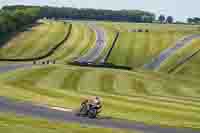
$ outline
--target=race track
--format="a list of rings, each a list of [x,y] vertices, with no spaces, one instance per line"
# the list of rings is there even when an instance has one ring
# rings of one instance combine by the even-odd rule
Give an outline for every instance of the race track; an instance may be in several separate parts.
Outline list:
[[[94,47],[89,50],[86,54],[81,57],[78,58],[74,61],[83,62],[95,62],[100,56],[106,46],[106,35],[105,31],[101,28],[100,28],[93,24],[91,24],[89,25],[91,29],[95,31],[96,35],[96,43]]]
[[[170,56],[180,49],[185,47],[186,46],[191,44],[190,42],[194,39],[200,38],[200,34],[195,34],[197,35],[193,35],[187,36],[175,43],[177,44],[173,47],[168,48],[164,50],[164,51],[160,53],[160,55],[154,58],[151,63],[147,64],[144,65],[145,70],[146,69],[153,70],[157,70],[155,69],[159,68],[160,64],[163,62]]]

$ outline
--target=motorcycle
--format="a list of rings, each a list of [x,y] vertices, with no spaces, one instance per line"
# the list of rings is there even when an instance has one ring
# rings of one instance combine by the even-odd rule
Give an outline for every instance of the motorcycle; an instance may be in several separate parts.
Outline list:
[[[96,105],[84,103],[82,103],[79,111],[77,114],[79,116],[87,117],[93,119],[97,118],[97,116],[101,111],[101,105]]]

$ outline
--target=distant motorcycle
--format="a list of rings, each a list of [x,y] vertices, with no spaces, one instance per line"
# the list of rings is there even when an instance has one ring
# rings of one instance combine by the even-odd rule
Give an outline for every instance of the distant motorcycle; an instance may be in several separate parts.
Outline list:
[[[101,111],[101,105],[97,105],[93,104],[82,103],[78,113],[76,114],[79,116],[87,117],[93,119],[95,119],[97,116]]]

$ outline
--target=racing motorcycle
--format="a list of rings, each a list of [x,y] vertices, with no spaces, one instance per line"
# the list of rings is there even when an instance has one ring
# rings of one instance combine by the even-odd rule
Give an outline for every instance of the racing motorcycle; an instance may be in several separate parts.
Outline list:
[[[97,104],[94,104],[82,103],[80,108],[77,114],[79,116],[87,117],[93,119],[97,118],[98,115],[101,111],[101,107],[103,107],[99,104],[95,105]]]

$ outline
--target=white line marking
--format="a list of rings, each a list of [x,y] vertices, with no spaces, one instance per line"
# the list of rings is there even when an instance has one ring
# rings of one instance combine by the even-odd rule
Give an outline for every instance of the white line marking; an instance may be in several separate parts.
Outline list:
[[[48,107],[51,109],[62,111],[69,112],[73,112],[73,110],[72,109],[68,109],[59,107]]]

